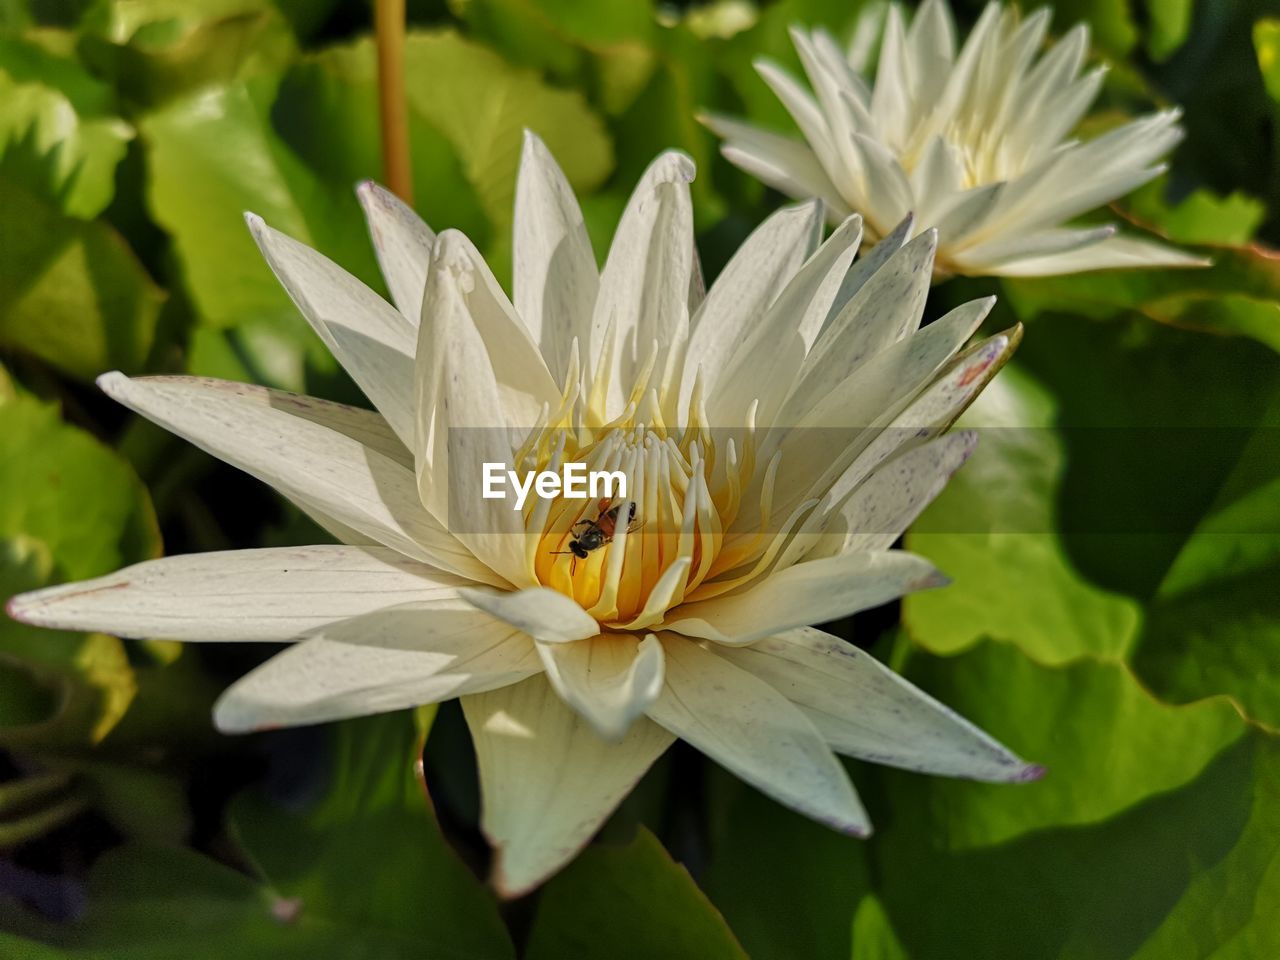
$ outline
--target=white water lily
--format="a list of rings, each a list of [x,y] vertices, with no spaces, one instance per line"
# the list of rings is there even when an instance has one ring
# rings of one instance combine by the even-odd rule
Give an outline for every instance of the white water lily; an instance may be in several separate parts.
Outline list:
[[[377,408],[375,412],[243,384],[189,377],[101,377],[102,388],[123,404],[276,488],[331,532],[342,544],[211,553],[149,561],[93,581],[59,586],[15,598],[10,614],[34,625],[193,641],[297,641],[232,686],[215,707],[215,723],[226,732],[321,722],[460,697],[475,742],[483,795],[482,826],[498,851],[495,881],[504,894],[522,894],[568,861],[677,736],[779,801],[849,834],[867,834],[869,821],[835,753],[930,773],[994,781],[1029,780],[1038,771],[857,648],[805,625],[837,618],[943,582],[926,560],[889,547],[974,448],[970,433],[942,434],[1013,351],[1017,331],[964,348],[992,301],[968,303],[920,331],[936,242],[932,231],[907,242],[909,222],[855,264],[861,223],[850,217],[821,245],[818,203],[780,210],[750,237],[704,296],[694,246],[688,157],[670,152],[653,162],[627,205],[603,270],[598,271],[575,196],[543,144],[529,135],[520,167],[514,224],[514,304],[506,297],[471,242],[454,230],[435,235],[410,209],[371,183],[359,191],[395,308],[320,254],[249,217],[265,258],[312,325]],[[625,471],[638,518],[583,559],[563,553],[576,525],[600,508],[587,500],[531,498],[523,512],[480,496],[481,461],[537,470],[577,461]],[[474,489],[445,480],[476,470]]]
[[[796,121],[804,142],[722,116],[703,116],[703,122],[724,139],[722,154],[742,169],[793,198],[820,197],[835,222],[856,211],[864,217],[868,242],[877,240],[913,211],[919,229],[934,228],[939,232],[938,274],[1041,276],[1119,267],[1204,265],[1205,261],[1151,240],[1117,234],[1114,225],[1065,226],[1068,221],[1123,196],[1165,171],[1161,159],[1181,138],[1178,109],[1162,110],[1085,141],[1069,138],[1100,90],[1104,67],[1081,73],[1088,49],[1088,28],[1080,23],[1039,57],[1052,14],[1046,7],[1022,19],[1016,9],[988,3],[958,54],[954,21],[944,0],[926,0],[908,26],[897,3],[888,7],[874,80],[863,77],[866,43],[855,42],[847,55],[826,31],[792,28],[792,38],[813,92],[771,61],[757,60],[756,69]]]

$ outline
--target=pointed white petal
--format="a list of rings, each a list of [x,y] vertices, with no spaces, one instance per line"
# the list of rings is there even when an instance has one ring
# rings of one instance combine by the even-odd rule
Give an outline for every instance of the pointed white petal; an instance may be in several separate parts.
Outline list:
[[[862,236],[861,218],[855,216],[844,221],[800,269],[765,313],[764,317],[727,362],[718,389],[711,393],[707,407],[713,425],[740,422],[753,401],[758,401],[757,424],[770,426],[782,401],[794,381],[815,338],[837,308],[841,291]]]
[[[589,334],[591,313],[597,296],[599,275],[579,204],[566,178],[541,139],[526,129],[516,190],[513,247],[514,308],[541,349],[554,378],[558,381],[566,374],[570,345],[575,337],[585,346]]]
[[[154,377],[131,379],[115,372],[99,378],[99,386],[115,400],[234,466],[267,483],[312,514],[324,516],[406,556],[477,581],[502,585],[502,580],[473,557],[419,502],[406,451],[377,414],[319,400],[232,382],[190,377]]]
[[[592,368],[593,379],[605,378],[609,388],[605,414],[607,420],[620,414],[641,365],[651,355],[654,343],[659,349],[656,369],[661,376],[671,351],[681,349],[688,334],[688,300],[692,268],[693,234],[692,208],[689,185],[695,174],[693,162],[683,153],[668,151],[654,160],[637,185],[621,218],[601,276],[599,297],[593,311],[589,358],[598,365],[606,353],[605,337],[612,328],[614,340],[609,369]]]
[[[817,197],[825,202],[829,221],[840,222],[852,212],[811,148],[807,143],[717,115],[704,115],[700,117],[704,124],[724,138],[721,151],[727,160],[771,187],[796,200]]]
[[[574,857],[674,738],[669,733],[646,719],[638,720],[619,744],[603,741],[580,715],[566,705],[543,677],[534,677],[520,684],[461,698],[476,750],[482,794],[482,829],[497,853],[494,882],[503,896],[514,897],[528,892]]]
[[[278,726],[310,724],[407,708],[510,685],[542,671],[530,638],[456,599],[405,604],[330,625],[263,664],[230,687],[215,704],[214,722],[223,732],[241,732]]]
[[[878,234],[883,234],[911,213],[917,204],[907,175],[894,153],[878,141],[862,134],[854,133],[851,138],[851,153],[856,156],[858,165],[864,173],[864,197],[858,209]]]
[[[849,170],[844,162],[844,151],[837,146],[826,118],[814,98],[795,77],[775,63],[766,59],[757,59],[754,64],[756,71],[779,99],[795,121],[800,131],[823,169],[843,196],[846,191]]]
[[[574,643],[541,643],[537,645],[549,682],[566,703],[584,717],[601,738],[616,742],[623,738],[631,726],[659,696],[663,685],[664,671],[663,648],[655,636],[649,635],[637,643],[633,634],[601,635]]]
[[[371,181],[365,181],[358,186],[357,192],[382,273],[393,301],[404,318],[415,328],[419,325],[427,268],[436,234],[409,206],[385,188]]]
[[[870,108],[879,133],[890,144],[896,147],[903,144],[907,133],[917,120],[912,105],[912,65],[907,43],[901,8],[891,4],[886,17]]]
[[[436,239],[429,280],[447,286],[464,310],[466,321],[454,311],[448,318],[453,327],[429,319],[433,329],[428,331],[424,322],[417,349],[420,353],[425,348],[440,349],[440,334],[458,335],[457,325],[466,328],[467,337],[483,355],[495,381],[500,407],[489,409],[482,422],[492,426],[507,426],[528,429],[536,423],[544,405],[558,403],[561,396],[560,386],[550,374],[539,347],[509,301],[480,253],[465,235],[455,230],[445,230]],[[453,371],[472,370],[471,366],[450,366]],[[441,293],[433,285],[429,292]]]
[[[538,640],[550,643],[569,643],[597,636],[600,626],[574,600],[563,594],[545,587],[533,587],[517,591],[504,591],[480,589],[464,589],[461,593],[462,598],[474,606],[505,622]]]
[[[942,490],[950,478],[965,462],[977,446],[977,434],[971,431],[958,431],[912,449],[880,466],[835,512],[825,523],[824,542],[832,554],[887,550]],[[816,551],[809,555],[815,560],[824,553]]]
[[[1016,277],[1046,276],[1079,273],[1091,270],[1154,267],[1202,267],[1210,265],[1210,260],[1157,242],[1133,236],[1117,235],[1089,246],[1063,253],[1043,257],[1011,259],[991,266],[990,272],[996,275]]]
[[[955,26],[947,3],[943,0],[926,0],[915,14],[907,33],[907,50],[913,68],[917,102],[930,103],[934,101],[944,85],[955,58]]]
[[[775,515],[786,517],[805,502],[822,498],[827,505],[838,503],[889,457],[940,434],[957,418],[1012,353],[1019,335],[997,335],[972,346],[930,373],[931,366],[947,358],[971,328],[974,302],[948,314],[945,325],[934,324],[867,363],[844,384],[803,419],[799,428],[784,433],[773,499]],[[867,414],[876,409],[883,411],[873,418]],[[833,442],[829,431],[840,431]]]
[[[977,265],[1002,262],[1011,259],[1037,259],[1051,257],[1094,245],[1115,235],[1116,229],[1112,224],[1087,229],[1051,228],[1023,233],[1019,232],[1000,236],[985,243],[965,249],[952,262],[967,272]]]
[[[866,281],[821,334],[803,365],[798,379],[780,414],[780,422],[794,425],[824,397],[846,380],[852,372],[871,357],[912,333],[918,328],[931,282],[937,233],[929,229],[890,257]]]
[[[418,489],[423,505],[478,557],[518,588],[533,584],[525,559],[523,516],[505,499],[487,499],[478,495],[488,462],[510,469],[514,440],[536,425],[542,406],[560,400],[540,355],[523,326],[509,314],[500,293],[474,247],[455,231],[444,231],[437,240],[428,277],[417,369],[418,434],[415,444]],[[529,368],[516,370],[522,356]]]
[[[701,370],[705,390],[715,392],[727,362],[752,334],[763,320],[770,305],[785,288],[816,248],[822,224],[822,211],[820,203],[812,202],[784,208],[766,219],[744,242],[721,272],[694,319],[686,354],[682,386],[681,410],[686,408],[697,370]]]
[[[315,331],[402,440],[407,444],[413,437],[412,392],[415,337],[414,327],[392,306],[328,258],[266,225],[260,217],[247,213],[246,222],[268,264]]]
[[[953,194],[945,203],[940,205],[930,219],[938,231],[939,250],[965,243],[972,232],[981,229],[1000,201],[1005,185],[1002,181]],[[939,269],[946,268],[944,263]]]
[[[996,302],[993,296],[963,304],[911,336],[899,340],[855,368],[846,379],[820,397],[812,409],[804,412],[794,437],[784,444],[784,457],[796,461],[798,446],[811,439],[822,444],[831,440],[815,430],[811,437],[803,431],[814,428],[839,428],[847,431],[850,439],[859,431],[880,422],[906,399],[917,394],[960,349],[978,328]],[[808,458],[801,456],[799,469],[804,469]],[[815,453],[814,463],[822,461],[823,453]]]
[[[712,647],[716,654],[771,685],[802,709],[833,749],[851,757],[925,773],[996,782],[1016,782],[1038,778],[1042,769],[1022,761],[995,740],[861,650],[822,631],[806,628],[767,638],[747,648]]]
[[[707,600],[686,603],[675,609],[662,629],[721,643],[740,646],[793,627],[828,621],[863,610],[870,609],[913,592],[945,585],[948,581],[924,558],[898,550],[837,556],[791,566],[738,593]]]
[[[451,598],[470,581],[435,570],[385,547],[318,546],[229,551],[170,557],[139,563],[97,579],[59,585],[13,598],[6,608],[10,616],[23,622],[63,630],[96,631],[132,638],[158,637],[188,641],[287,641],[331,623],[410,601]]]
[[[648,710],[651,718],[749,783],[780,802],[841,832],[862,836],[870,834],[870,823],[844,770],[811,721],[799,709],[768,684],[685,638],[663,635],[667,661],[666,683],[661,696]]]

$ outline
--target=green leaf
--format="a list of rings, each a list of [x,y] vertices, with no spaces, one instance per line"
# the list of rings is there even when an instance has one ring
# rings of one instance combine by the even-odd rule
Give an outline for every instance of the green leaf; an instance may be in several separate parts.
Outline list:
[[[1280,361],[1273,352],[1249,340],[1214,337],[1135,320],[1090,323],[1077,317],[1044,316],[1030,326],[1019,359],[1057,396],[1060,407],[1058,423],[1068,444],[1069,469],[1059,505],[1058,524],[1075,565],[1096,582],[1144,600],[1154,596],[1179,551],[1223,492],[1233,470],[1264,421],[1280,386]]]
[[[147,116],[140,125],[152,168],[148,197],[154,218],[173,236],[175,248],[197,316],[204,325],[226,331],[232,350],[240,350],[260,381],[296,391],[306,388],[304,371],[332,377],[337,366],[303,319],[258,252],[241,214],[247,210],[260,214],[275,227],[319,249],[365,281],[376,283],[377,270],[351,183],[331,184],[282,143],[269,118],[279,79],[261,78],[210,88]],[[214,372],[195,365],[195,372]]]
[[[107,77],[126,98],[143,107],[155,107],[199,89],[278,69],[292,55],[295,44],[282,16],[268,0],[137,0],[128,3],[106,2],[95,4],[83,23],[80,51],[86,62],[101,75]]]
[[[870,864],[865,841],[841,835],[772,801],[760,792],[718,769],[710,771],[712,822],[710,865],[700,882],[750,956],[772,960],[847,960],[851,950],[851,919],[871,890]]]
[[[309,158],[321,175],[334,184],[352,185],[363,179],[381,179],[382,159],[377,114],[376,60],[372,41],[367,38],[330,48],[304,58],[286,74],[271,116],[285,142],[300,156]],[[437,231],[451,226],[464,232],[483,250],[490,245],[492,226],[453,143],[416,109],[409,109],[410,157],[418,211]],[[341,128],[345,134],[335,140],[331,132]]]
[[[642,828],[627,847],[592,846],[544,888],[525,956],[532,960],[559,960],[570,957],[580,960],[662,957],[674,960],[746,960],[746,955],[715,908],[710,904],[684,868],[672,861],[655,837]]]
[[[165,294],[150,278],[124,240],[113,228],[101,221],[88,221],[63,214],[60,201],[14,174],[12,151],[0,166],[0,248],[6,252],[0,260],[0,343],[35,355],[75,377],[90,378],[110,368],[137,370],[147,358]]]
[[[53,30],[28,37],[0,36],[0,144],[29,137],[36,150],[48,156],[54,168],[53,179],[64,202],[63,212],[86,220],[98,215],[113,197],[115,171],[134,135],[132,127],[118,116],[112,90],[90,74],[64,50],[70,50],[71,37]]]
[[[400,713],[331,726],[334,748],[329,789],[323,801],[307,815],[286,811],[262,798],[243,796],[232,805],[233,832],[249,857],[252,876],[191,850],[133,843],[106,853],[92,869],[86,916],[80,922],[55,926],[24,918],[19,928],[60,949],[59,956],[89,960],[223,960],[232,956],[249,960],[422,960],[505,960],[515,956],[493,901],[446,847],[420,789],[413,782],[414,749],[421,743],[410,714]]]
[[[1180,708],[1163,705],[1142,688],[1123,664],[1085,658],[1055,668],[1038,664],[1012,644],[988,642],[954,658],[909,655],[904,675],[1027,759],[1048,769],[1041,781],[1018,785],[974,783],[941,778],[919,779],[894,802],[892,818],[908,821],[917,815],[930,825],[930,842],[951,851],[997,845],[1048,828],[1101,823],[1155,795],[1182,787],[1196,779],[1221,751],[1244,734],[1246,723],[1224,697]]]
[[[1068,464],[1066,439],[1055,430],[1060,405],[1041,383],[1015,363],[1006,367],[966,413],[960,424],[980,430],[978,450],[915,524],[906,541],[908,549],[926,556],[954,580],[946,589],[915,594],[903,599],[903,619],[917,644],[944,655],[966,649],[987,635],[1011,641],[1042,663],[1058,663],[1084,655],[1122,656],[1131,644],[1141,615],[1137,603],[1092,583],[1076,570],[1057,527],[1057,508]]]
[[[1010,649],[989,645],[948,663],[912,661],[908,674],[1001,738],[1050,767],[1039,784],[997,787],[888,773],[872,814],[879,828],[873,843],[879,903],[903,955],[918,960],[959,956],[1086,960],[1263,957],[1280,949],[1280,931],[1271,920],[1280,906],[1280,807],[1273,799],[1280,784],[1280,750],[1274,740],[1247,728],[1222,701],[1181,708],[1158,707],[1117,665],[1083,662],[1058,670],[1035,667]],[[876,956],[855,941],[854,958]]]
[[[24,539],[39,546],[31,549],[48,555],[51,575],[61,580],[86,579],[159,553],[159,535],[146,493],[130,468],[113,453],[85,432],[61,422],[56,408],[26,396],[0,401],[0,537]]]
[[[1149,19],[1146,47],[1151,58],[1157,62],[1166,60],[1186,41],[1191,23],[1195,0],[1145,0],[1145,9]]]
[[[1234,697],[1248,716],[1273,728],[1280,727],[1280,595],[1275,588],[1280,572],[1280,412],[1279,400],[1275,401],[1239,458],[1217,499],[1174,560],[1153,601],[1133,660],[1136,671],[1153,690],[1166,699],[1183,702],[1222,692]]]
[[[588,193],[604,181],[613,167],[613,148],[605,129],[579,93],[547,87],[535,72],[509,67],[497,54],[450,31],[410,32],[405,47],[405,83],[410,110],[435,129],[454,147],[464,173],[488,217],[496,242],[508,244],[523,128],[530,128],[543,139],[577,192]],[[428,195],[431,185],[418,188]]]
[[[1082,21],[1087,22],[1091,29],[1091,45],[1117,57],[1124,57],[1132,50],[1138,39],[1138,30],[1133,18],[1129,3],[1124,0],[1059,0],[1054,6],[1054,30],[1060,33],[1064,32],[1076,23]],[[1186,0],[1175,0],[1180,4]]]
[[[1221,197],[1206,189],[1196,190],[1174,205],[1165,200],[1166,178],[1159,178],[1130,195],[1124,202],[1138,219],[1156,227],[1172,241],[1181,244],[1241,246],[1248,243],[1266,215],[1265,203],[1239,191]]]
[[[1146,72],[1163,99],[1184,109],[1182,124],[1188,134],[1176,153],[1178,183],[1210,188],[1221,194],[1239,190],[1264,200],[1270,212],[1264,235],[1276,240],[1276,211],[1280,210],[1280,143],[1274,136],[1276,105],[1266,94],[1254,42],[1256,21],[1265,16],[1275,17],[1274,0],[1240,0],[1226,4],[1201,2],[1196,5],[1193,28],[1182,46],[1166,62]]]
[[[1210,268],[1177,270],[1115,270],[1059,277],[1004,281],[1003,285],[1010,304],[1025,322],[1044,312],[1073,312],[1096,318],[1119,316],[1133,311],[1160,323],[1203,330],[1213,333],[1251,337],[1280,351],[1280,254],[1258,246],[1244,247],[1203,247],[1214,263]]]
[[[1262,74],[1268,95],[1280,105],[1280,19],[1263,18],[1254,25],[1253,36],[1259,67]]]
[[[492,898],[456,857],[440,833],[415,773],[424,735],[408,713],[401,713],[345,722],[331,728],[333,755],[328,793],[304,817],[289,812],[257,795],[245,795],[234,804],[231,817],[235,834],[269,889],[297,906],[297,922],[316,921],[368,937],[383,944],[376,956],[487,958],[512,957],[512,949]]]
[[[146,492],[126,464],[83,432],[61,423],[55,409],[30,398],[19,397],[0,402],[0,597],[54,583],[99,575],[159,553],[159,536]],[[0,656],[14,662],[44,689],[58,692],[55,711],[28,709],[20,725],[0,731],[0,738],[11,745],[68,747],[97,742],[116,726],[135,696],[136,680],[120,640],[109,637],[37,630],[4,618],[0,620]],[[20,689],[11,670],[4,677],[7,690]],[[19,695],[32,704],[29,690]]]

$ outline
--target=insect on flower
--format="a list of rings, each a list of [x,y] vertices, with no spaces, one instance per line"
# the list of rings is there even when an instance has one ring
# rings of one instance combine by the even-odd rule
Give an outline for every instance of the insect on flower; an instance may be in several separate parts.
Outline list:
[[[574,559],[571,563],[571,575],[576,572],[576,562],[580,559],[586,559],[589,553],[602,547],[613,540],[622,503],[612,505],[608,498],[599,500],[597,508],[597,517],[593,520],[581,520],[575,523],[571,529],[572,537],[569,542],[567,551],[550,551],[554,554],[572,554]],[[636,503],[628,502],[627,529],[629,533],[634,532],[643,525],[636,522]],[[578,533],[579,528],[585,528],[582,533]]]

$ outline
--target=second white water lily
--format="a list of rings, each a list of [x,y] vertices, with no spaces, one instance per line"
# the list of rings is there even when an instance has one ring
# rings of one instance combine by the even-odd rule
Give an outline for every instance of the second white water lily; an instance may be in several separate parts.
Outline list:
[[[887,9],[874,79],[863,77],[864,44],[845,53],[825,31],[794,28],[791,34],[813,93],[773,62],[759,61],[756,69],[792,115],[804,139],[800,141],[723,116],[707,116],[703,121],[724,138],[723,153],[731,162],[792,197],[820,197],[836,221],[855,211],[865,218],[871,241],[884,235],[912,210],[919,228],[939,230],[939,274],[1039,276],[1118,267],[1203,265],[1204,261],[1149,239],[1118,234],[1112,225],[1067,226],[1068,221],[1124,195],[1164,172],[1160,160],[1181,139],[1177,109],[1142,117],[1085,142],[1070,137],[1101,89],[1102,68],[1081,73],[1088,49],[1088,29],[1081,23],[1041,55],[1051,13],[1043,8],[1022,20],[1016,8],[989,3],[961,49],[956,49],[956,28],[945,0],[926,0],[908,26],[897,3]]]
[[[249,218],[262,252],[303,313],[377,408],[375,412],[236,383],[184,377],[102,377],[101,386],[120,402],[280,490],[342,543],[173,557],[14,599],[11,615],[51,627],[195,641],[297,641],[225,692],[214,719],[227,732],[319,722],[461,697],[479,759],[485,831],[497,849],[496,884],[509,895],[525,892],[571,858],[676,736],[684,739],[779,801],[849,834],[871,827],[836,753],[936,774],[996,781],[1029,780],[1038,771],[855,647],[809,627],[944,582],[926,560],[889,547],[973,450],[973,435],[945,431],[1012,352],[1017,333],[965,346],[992,303],[965,305],[920,330],[937,237],[906,222],[856,263],[862,224],[850,217],[820,246],[821,208],[815,202],[781,211],[761,225],[704,294],[694,246],[687,156],[665,153],[650,166],[625,210],[603,270],[598,271],[575,197],[542,143],[527,137],[516,194],[513,303],[469,241],[455,230],[436,235],[402,203],[370,184],[360,194],[395,308],[315,251]],[[533,498],[520,510],[481,495],[483,464],[552,472],[571,462],[626,474],[629,496],[600,542],[581,547],[610,506],[572,497]]]

